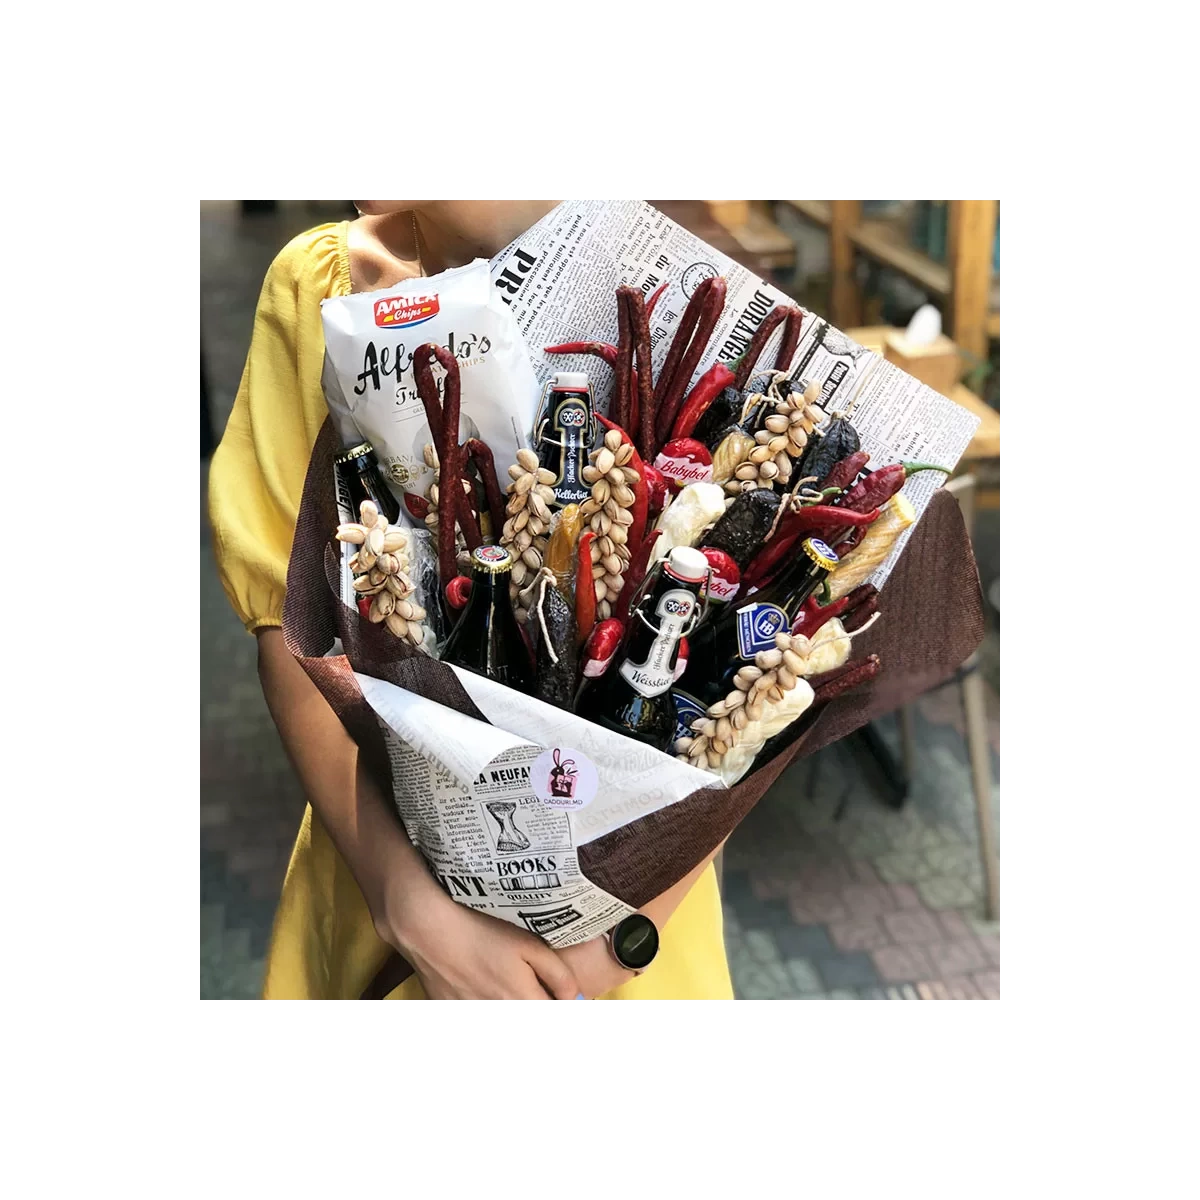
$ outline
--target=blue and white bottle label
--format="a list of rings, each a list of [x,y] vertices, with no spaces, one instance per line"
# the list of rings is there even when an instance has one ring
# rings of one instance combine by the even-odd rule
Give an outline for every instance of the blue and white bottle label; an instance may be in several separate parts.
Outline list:
[[[737,617],[737,635],[740,658],[751,661],[758,652],[774,649],[776,635],[781,632],[788,632],[790,624],[786,613],[777,606],[769,604],[753,604],[739,611]]]
[[[674,701],[677,721],[675,739],[695,736],[690,726],[696,719],[705,715],[705,709],[694,697],[677,689],[672,692]]]

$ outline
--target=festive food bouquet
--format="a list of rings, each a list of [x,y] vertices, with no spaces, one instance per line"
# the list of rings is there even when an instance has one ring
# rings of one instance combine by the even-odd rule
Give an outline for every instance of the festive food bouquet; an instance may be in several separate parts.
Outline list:
[[[969,439],[974,420],[640,203],[566,202],[495,259],[378,292],[324,302],[330,418],[313,451],[289,570],[284,637],[349,729],[435,875],[455,898],[565,946],[602,934],[684,876],[726,837],[795,755],[812,751],[946,678],[977,646],[983,627],[975,563],[954,499],[937,490]],[[408,971],[397,959],[371,993],[383,994]]]

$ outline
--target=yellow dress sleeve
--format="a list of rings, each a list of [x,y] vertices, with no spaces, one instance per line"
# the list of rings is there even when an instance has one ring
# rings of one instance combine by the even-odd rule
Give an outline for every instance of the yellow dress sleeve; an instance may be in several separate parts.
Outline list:
[[[320,300],[351,291],[345,222],[320,226],[296,237],[277,256],[267,273],[256,310],[251,345],[231,416],[212,460],[209,481],[209,507],[218,571],[228,598],[249,631],[282,623],[286,571],[304,480],[312,447],[328,412],[320,385],[324,348]]]

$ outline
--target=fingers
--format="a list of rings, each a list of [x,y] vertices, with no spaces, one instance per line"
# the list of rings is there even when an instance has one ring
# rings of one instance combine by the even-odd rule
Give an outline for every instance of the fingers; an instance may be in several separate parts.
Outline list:
[[[530,964],[546,988],[554,999],[571,1000],[577,997],[581,990],[573,972],[564,960],[548,947],[540,947],[530,958]]]

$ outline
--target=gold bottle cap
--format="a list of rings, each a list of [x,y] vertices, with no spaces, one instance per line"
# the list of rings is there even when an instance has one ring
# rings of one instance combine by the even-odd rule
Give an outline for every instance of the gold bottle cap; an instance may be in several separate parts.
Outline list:
[[[817,538],[806,538],[801,542],[802,549],[814,563],[828,571],[833,571],[838,564],[839,559],[836,553],[822,541]]]
[[[509,551],[502,546],[494,545],[484,545],[473,550],[471,555],[473,568],[491,574],[501,574],[510,571],[513,565],[513,558]]]
[[[370,442],[364,442],[360,444],[342,451],[335,459],[337,464],[348,462],[373,452],[373,448]]]

